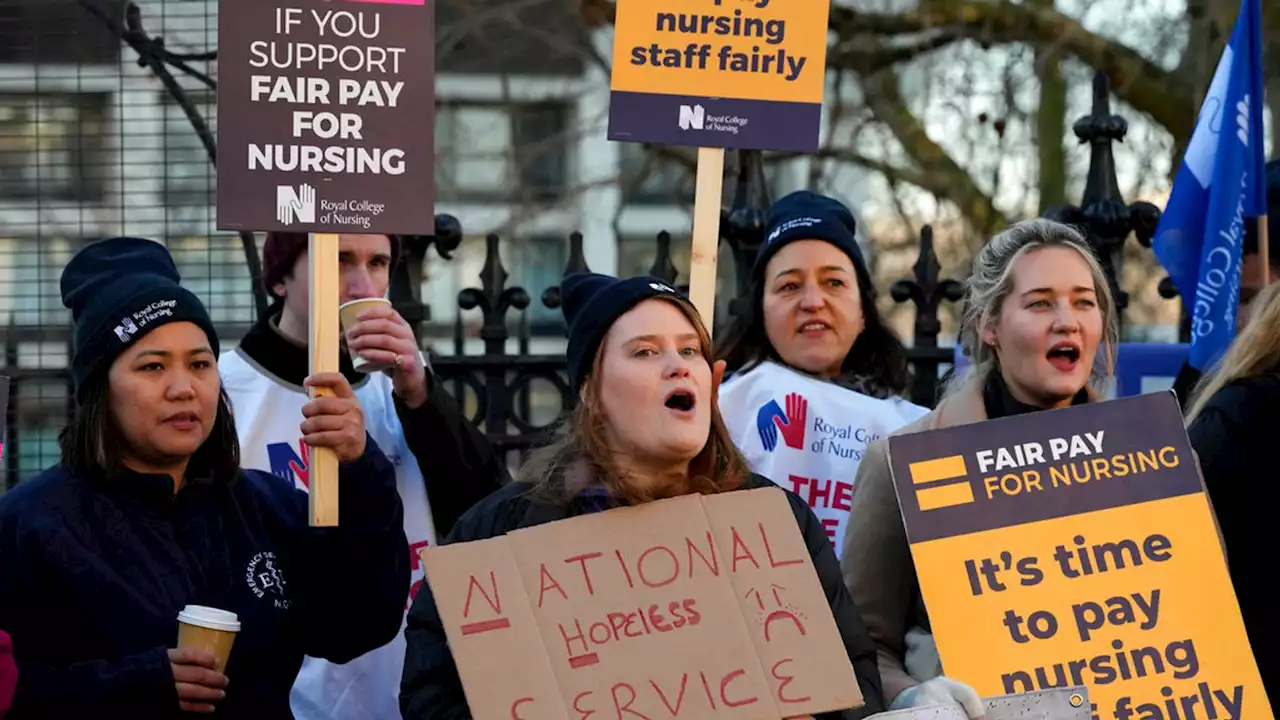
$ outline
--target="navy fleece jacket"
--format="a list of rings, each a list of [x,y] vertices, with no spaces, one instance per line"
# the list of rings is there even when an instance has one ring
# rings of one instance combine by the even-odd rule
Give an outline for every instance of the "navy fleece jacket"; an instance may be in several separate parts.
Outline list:
[[[166,649],[176,646],[178,612],[187,604],[210,605],[237,613],[242,624],[225,671],[229,682],[215,718],[292,718],[288,694],[305,654],[342,663],[389,642],[399,632],[410,578],[410,564],[393,468],[371,439],[363,457],[339,466],[340,524],[337,528],[310,528],[307,495],[268,473],[244,470],[233,480],[215,480],[193,473],[175,495],[171,477],[130,473],[112,480],[78,477],[57,466],[23,483],[0,499],[0,625],[12,634],[20,680],[8,720],[110,716],[160,719],[181,716]]]

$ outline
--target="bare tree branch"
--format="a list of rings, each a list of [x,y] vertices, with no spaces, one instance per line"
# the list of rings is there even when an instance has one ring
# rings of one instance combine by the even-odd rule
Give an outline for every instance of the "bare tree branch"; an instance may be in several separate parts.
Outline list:
[[[891,15],[868,13],[845,7],[831,7],[831,26],[841,38],[840,43],[851,42],[856,36],[877,35],[899,35],[925,32],[962,31],[968,36],[985,44],[1021,42],[1041,47],[1054,47],[1109,75],[1115,95],[1138,110],[1147,113],[1176,137],[1189,137],[1195,122],[1197,98],[1192,84],[1175,72],[1166,70],[1128,46],[1088,31],[1080,22],[1049,7],[1015,3],[1010,0],[922,0],[920,11]]]
[[[947,46],[966,37],[966,33],[962,30],[952,28],[937,32],[909,44],[887,44],[877,38],[860,37],[856,39],[837,42],[828,52],[827,66],[840,69],[853,69],[862,74],[868,74],[900,63],[909,61],[927,53]]]
[[[1066,131],[1067,86],[1060,68],[1060,54],[1057,48],[1036,48],[1034,58],[1035,70],[1040,86],[1038,107],[1035,111],[1036,131],[1035,136],[1038,150],[1039,198],[1039,209],[1042,214],[1048,207],[1066,202],[1066,154],[1063,141]],[[1041,7],[1053,8],[1054,0],[1034,0]]]
[[[922,123],[910,111],[898,85],[898,77],[890,71],[882,71],[863,78],[866,101],[878,119],[885,123],[905,150],[920,167],[919,183],[914,183],[940,197],[950,199],[971,222],[975,231],[982,235],[988,235],[996,229],[1008,223],[1008,219],[996,209],[991,198],[984,194],[970,175],[939,145],[928,136]]]

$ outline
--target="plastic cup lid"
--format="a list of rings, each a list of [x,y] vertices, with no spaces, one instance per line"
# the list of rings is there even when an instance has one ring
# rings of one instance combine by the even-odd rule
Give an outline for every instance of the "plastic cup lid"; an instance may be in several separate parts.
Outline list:
[[[233,632],[237,632],[241,629],[238,617],[235,613],[211,607],[195,605],[187,605],[178,615],[178,620],[185,624],[217,630]]]
[[[370,298],[361,298],[349,301],[340,305],[339,309],[362,304],[391,304],[390,300],[384,298],[372,297]]]

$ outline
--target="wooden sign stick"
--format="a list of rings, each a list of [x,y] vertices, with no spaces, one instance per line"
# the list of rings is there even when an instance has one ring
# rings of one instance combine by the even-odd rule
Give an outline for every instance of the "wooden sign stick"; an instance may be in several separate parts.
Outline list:
[[[309,370],[311,374],[323,372],[337,372],[339,368],[340,321],[339,316],[339,235],[314,233],[310,235],[308,259],[309,266]],[[308,459],[308,472],[310,525],[314,527],[330,527],[338,525],[338,466],[336,453],[328,447],[310,447]],[[334,394],[327,389],[311,389],[310,397],[329,396]]]
[[[711,333],[714,324],[717,269],[721,211],[724,153],[723,148],[699,147],[697,161],[693,226],[691,250],[689,293],[690,299],[697,309],[708,332]]]
[[[1271,281],[1271,276],[1269,248],[1268,216],[1265,214],[1257,218],[1258,227],[1260,271],[1262,275],[1262,287],[1269,285]]]

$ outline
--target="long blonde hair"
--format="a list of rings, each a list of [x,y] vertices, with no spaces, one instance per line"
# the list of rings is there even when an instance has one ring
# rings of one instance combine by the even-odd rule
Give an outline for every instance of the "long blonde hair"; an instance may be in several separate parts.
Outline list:
[[[1219,362],[1196,386],[1186,418],[1187,426],[1201,413],[1211,398],[1226,385],[1239,379],[1266,374],[1280,368],[1280,283],[1272,283],[1265,288],[1250,302],[1250,318]]]
[[[1063,247],[1077,251],[1090,269],[1103,322],[1103,334],[1098,347],[1102,368],[1091,368],[1090,388],[1100,394],[1113,373],[1119,336],[1115,305],[1106,276],[1083,235],[1072,227],[1052,220],[1036,218],[1014,224],[992,238],[976,255],[966,289],[960,332],[961,344],[972,362],[966,373],[959,373],[950,381],[945,394],[951,396],[971,381],[984,383],[991,372],[998,371],[999,362],[995,349],[982,341],[982,331],[999,317],[1004,303],[1014,286],[1013,268],[1019,257],[1051,247]]]

